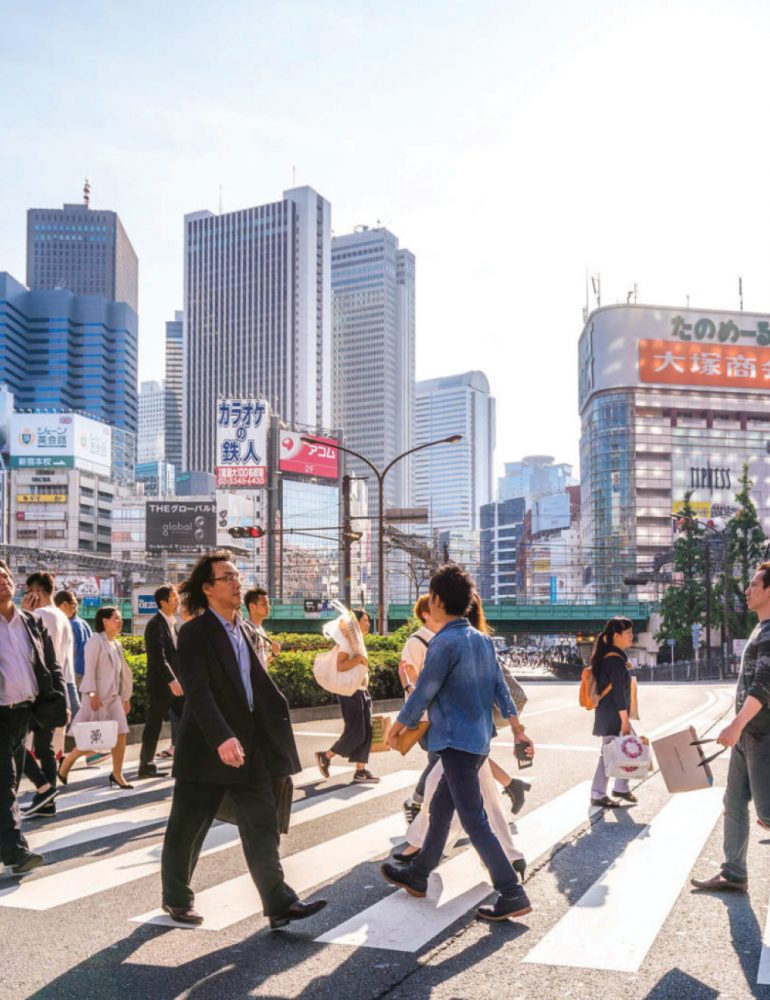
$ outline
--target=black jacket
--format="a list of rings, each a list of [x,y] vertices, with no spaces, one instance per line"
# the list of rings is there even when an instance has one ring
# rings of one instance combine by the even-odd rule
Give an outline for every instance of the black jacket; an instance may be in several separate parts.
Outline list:
[[[621,710],[630,711],[631,678],[627,665],[627,657],[622,650],[614,650],[605,654],[600,662],[597,673],[597,695],[605,690],[608,684],[612,683],[612,688],[599,703],[595,711],[593,734],[597,736],[620,736],[621,722],[619,714]]]
[[[171,701],[173,697],[168,684],[178,679],[179,668],[178,663],[178,651],[174,644],[170,628],[163,614],[159,612],[149,620],[145,629],[145,645],[147,657],[147,669],[146,682],[148,692],[152,698]]]
[[[22,609],[21,614],[34,651],[33,667],[38,687],[38,695],[33,705],[32,712],[32,723],[39,728],[52,729],[66,724],[67,701],[65,683],[60,665],[56,661],[56,657],[51,637],[44,624],[34,615]]]
[[[274,778],[288,776],[301,770],[290,721],[288,703],[269,676],[263,662],[258,655],[253,627],[248,622],[241,625],[251,654],[254,709],[250,711],[233,646],[224,628],[212,611],[208,611],[184,624],[180,630],[178,647],[180,679],[185,692],[185,705],[177,737],[173,768],[174,776],[183,780],[229,785],[247,784],[252,775],[266,767]],[[244,749],[246,763],[240,768],[229,767],[220,760],[217,748],[231,737],[237,737]]]

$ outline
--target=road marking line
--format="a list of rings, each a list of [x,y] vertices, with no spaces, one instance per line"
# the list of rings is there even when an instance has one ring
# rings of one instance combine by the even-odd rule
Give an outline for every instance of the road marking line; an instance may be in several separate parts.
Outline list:
[[[108,815],[89,818],[66,826],[40,826],[39,820],[35,828],[33,818],[27,819],[31,832],[25,834],[31,850],[51,853],[100,839],[134,832],[167,819],[171,804],[171,798],[167,797],[162,800],[145,805],[117,811]],[[306,769],[295,777],[295,788],[300,788],[323,780],[316,767]],[[331,767],[332,777],[351,772],[350,767]],[[123,799],[114,799],[117,803]]]
[[[628,972],[637,972],[678,897],[686,878],[722,812],[723,788],[711,788],[678,795],[669,800],[650,825],[645,827],[617,859],[525,957],[526,963]]]
[[[680,726],[710,710],[717,701],[717,696],[711,691],[707,692],[705,702],[693,709],[667,722],[653,730],[644,734],[651,740],[656,739],[667,734],[676,732]]]
[[[24,881],[0,889],[0,906],[36,910],[47,910],[63,904],[87,897],[159,872],[162,843],[151,845],[67,870],[59,873]],[[419,771],[409,770],[386,774],[378,785],[349,785],[295,804],[292,810],[292,826],[294,827],[381,797],[414,784],[419,775]],[[237,828],[229,824],[219,824],[212,827],[204,843],[202,857],[237,845],[241,842]]]
[[[289,857],[282,861],[286,880],[296,892],[301,894],[389,851],[395,844],[403,840],[403,814],[399,812]],[[262,915],[262,906],[250,875],[243,875],[196,893],[195,908],[204,918],[204,923],[197,927],[178,924],[158,909],[130,918],[132,923],[156,924],[183,929],[219,931],[249,917]]]
[[[769,907],[766,923],[762,940],[762,946],[757,974],[757,984],[762,985],[766,985],[770,984],[770,909]]]
[[[580,707],[576,699],[568,702],[564,702],[553,707],[532,711],[527,711],[526,708],[520,713],[523,720],[526,721],[537,716],[558,712],[567,709]]]
[[[594,754],[598,756],[601,748],[601,744],[597,742],[594,746],[583,746],[564,744],[543,744],[538,741],[535,745],[536,755],[539,750],[569,751],[586,752]],[[513,741],[509,740],[496,739],[492,741],[492,747],[510,746],[514,746]]]
[[[439,867],[430,877],[427,898],[417,901],[400,889],[317,938],[315,942],[409,952],[416,952],[492,892],[486,872],[472,847]],[[516,825],[515,844],[530,862],[547,853],[599,809],[589,805],[590,781],[581,783],[525,816]]]

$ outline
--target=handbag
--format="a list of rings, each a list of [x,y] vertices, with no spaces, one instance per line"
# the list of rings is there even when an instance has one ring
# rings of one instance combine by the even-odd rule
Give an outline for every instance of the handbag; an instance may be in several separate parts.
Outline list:
[[[118,722],[114,720],[96,720],[91,722],[80,722],[72,725],[70,734],[74,737],[77,750],[94,751],[108,751],[116,746],[118,735]]]
[[[516,707],[517,714],[521,715],[528,700],[528,698],[522,686],[507,665],[500,665],[512,698]]]
[[[606,773],[608,777],[625,779],[642,778],[646,776],[651,759],[649,745],[644,743],[640,737],[632,733],[625,736],[617,736],[603,746],[602,751]]]
[[[402,756],[406,755],[427,733],[431,723],[427,720],[421,720],[415,728],[407,728],[399,732],[395,739],[396,744],[396,748]]]

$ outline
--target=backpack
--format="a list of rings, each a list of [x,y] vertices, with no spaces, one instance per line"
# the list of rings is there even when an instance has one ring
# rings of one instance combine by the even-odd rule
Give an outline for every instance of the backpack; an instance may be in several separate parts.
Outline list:
[[[596,680],[591,666],[590,665],[582,669],[579,693],[579,705],[589,711],[595,710],[600,702],[612,689],[611,683],[599,694],[597,688]],[[605,655],[620,656],[616,653],[609,653]]]

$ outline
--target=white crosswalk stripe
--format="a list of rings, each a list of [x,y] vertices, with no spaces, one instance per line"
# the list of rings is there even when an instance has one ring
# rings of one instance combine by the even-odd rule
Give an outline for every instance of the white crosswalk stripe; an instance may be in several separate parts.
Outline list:
[[[404,820],[403,813],[399,812],[308,849],[292,855],[282,862],[286,880],[299,894],[349,871],[357,865],[389,852],[393,845],[403,839]],[[262,914],[262,908],[250,875],[242,875],[196,894],[195,908],[204,918],[203,926],[183,928],[202,931],[221,930],[245,918]],[[176,927],[181,926],[159,910],[154,910],[132,919],[132,922],[158,924]]]
[[[637,971],[675,902],[688,875],[722,811],[723,789],[711,788],[674,796],[653,820],[626,848],[621,855],[529,953],[524,961],[532,963],[631,972]],[[650,874],[655,873],[651,892]]]
[[[105,816],[90,818],[70,825],[39,828],[34,827],[35,822],[31,817],[25,825],[25,834],[31,850],[41,853],[58,851],[99,839],[133,833],[167,819],[172,800],[168,795],[162,801],[113,813]],[[295,788],[301,788],[321,780],[317,768],[309,768],[294,777]],[[334,767],[330,769],[330,777],[338,777],[351,771],[350,767]],[[144,785],[144,790],[154,791],[171,783],[164,782],[158,786]],[[82,804],[95,804],[98,800],[92,797]],[[120,803],[123,799],[111,799],[109,804]],[[57,808],[57,813],[65,811]]]
[[[469,849],[443,864],[430,877],[427,897],[423,900],[416,900],[399,890],[316,939],[320,943],[370,947],[414,953],[489,895],[492,889],[476,852]],[[531,862],[551,849],[598,810],[589,806],[590,782],[583,782],[524,817],[516,825],[515,844]]]
[[[159,873],[162,844],[156,844],[116,855],[61,872],[0,888],[0,907],[40,910],[46,910],[114,888],[147,876]],[[295,804],[292,811],[292,827],[315,821],[349,807],[372,801],[396,791],[413,786],[419,775],[417,771],[407,770],[387,774],[378,785],[349,785]],[[238,845],[240,840],[237,828],[228,824],[219,824],[212,827],[205,841],[201,857]]]

